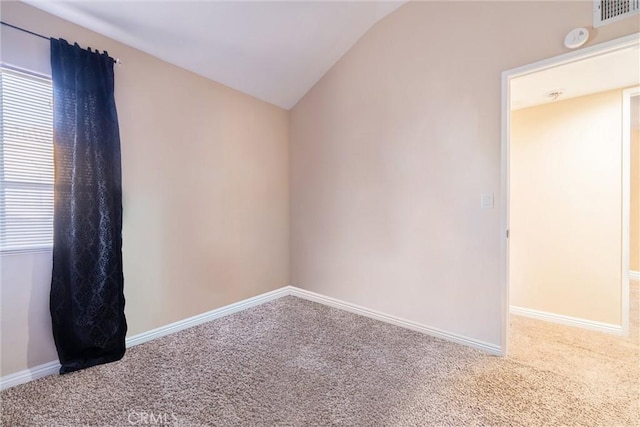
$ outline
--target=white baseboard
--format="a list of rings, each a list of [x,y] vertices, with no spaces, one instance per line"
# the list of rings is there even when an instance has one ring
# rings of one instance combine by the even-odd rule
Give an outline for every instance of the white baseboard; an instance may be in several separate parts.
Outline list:
[[[284,296],[291,295],[364,316],[439,338],[482,350],[492,355],[501,355],[502,351],[500,346],[484,342],[413,322],[343,301],[291,286],[286,286],[281,288],[213,310],[142,333],[126,338],[126,344],[127,348],[140,344],[244,310]],[[4,376],[0,378],[0,391],[8,388],[51,375],[59,373],[60,363],[56,360],[11,374]]]
[[[428,326],[370,309],[340,300],[335,298],[329,297],[306,290],[291,286],[290,291],[291,295],[350,312],[384,322],[432,336],[481,350],[493,355],[501,355],[502,351],[501,346],[466,337],[439,329],[434,327]]]
[[[510,306],[510,314],[541,320],[547,321],[564,325],[617,335],[623,335],[623,329],[621,325],[617,325],[568,316],[551,313],[515,306]]]
[[[0,390],[6,389],[54,374],[58,373],[61,366],[57,360],[56,360],[11,374],[4,376],[0,379]]]
[[[634,271],[632,269],[629,273],[629,279],[635,281],[640,281],[640,271]]]
[[[132,336],[126,339],[126,344],[127,348],[140,344],[198,325],[223,317],[230,315],[284,296],[289,295],[289,287],[287,286],[250,298],[198,315],[182,320],[142,333]]]
[[[160,327],[126,338],[126,347],[129,348],[191,327],[253,307],[289,294],[289,286],[284,287],[250,298],[198,315]],[[1,377],[0,380],[0,390],[12,387],[54,374],[58,374],[61,364],[56,360]]]

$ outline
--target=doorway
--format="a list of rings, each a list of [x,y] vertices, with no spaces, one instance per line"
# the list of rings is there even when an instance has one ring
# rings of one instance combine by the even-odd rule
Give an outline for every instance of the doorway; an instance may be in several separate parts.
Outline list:
[[[620,151],[604,154],[592,150],[580,140],[574,142],[574,146],[559,147],[558,141],[565,143],[570,132],[554,126],[554,121],[577,110],[578,101],[587,102],[586,94],[603,93],[608,103],[617,102],[619,116],[626,98],[631,98],[637,89],[621,90],[631,85],[638,85],[638,77],[633,81],[611,82],[608,86],[601,70],[620,68],[611,67],[612,61],[620,61],[630,53],[637,58],[640,39],[637,34],[503,72],[502,133],[502,222],[505,235],[502,246],[503,313],[502,318],[502,354],[507,356],[508,350],[510,311],[536,318],[618,334],[626,334],[628,330],[630,191],[630,167],[629,138],[623,137],[618,115],[617,128]],[[622,162],[607,172],[618,193],[607,199],[610,203],[617,200],[615,219],[609,211],[603,227],[616,223],[622,233],[614,236],[611,229],[605,234],[615,245],[616,259],[584,259],[584,236],[596,238],[597,229],[580,229],[580,221],[585,215],[576,215],[576,209],[598,202],[598,194],[589,202],[589,182],[574,178],[555,181],[560,191],[535,200],[523,201],[523,194],[541,194],[540,187],[553,188],[548,184],[540,181],[558,179],[558,173],[573,163],[577,172],[580,168],[577,159],[583,154],[599,160],[608,155],[621,156]],[[560,290],[558,285],[562,280],[562,274],[591,279],[600,286],[603,282],[612,289],[612,267],[615,271],[615,289],[610,295],[595,286],[585,286],[593,302],[564,307],[576,289]],[[543,177],[523,177],[520,162],[517,170],[512,170],[515,155],[548,168]],[[539,273],[549,274],[553,279],[538,280],[535,290],[523,291],[523,277],[535,276]],[[541,151],[543,144],[532,144],[543,136],[549,138],[548,147],[566,152],[547,156]],[[587,267],[597,267],[603,263],[608,265],[608,271],[579,271],[580,261]],[[598,75],[597,83],[581,82],[580,78],[591,73]],[[570,255],[572,246],[579,253],[572,259],[558,260],[558,254]],[[546,211],[562,219],[556,221],[535,216]],[[544,227],[536,234],[529,233],[529,224]],[[583,115],[587,120],[599,117],[599,111]],[[559,206],[573,207],[574,212],[560,213]],[[591,184],[597,185],[599,176],[590,176]],[[587,310],[595,307],[602,310],[593,314]],[[523,221],[523,211],[533,214]],[[551,105],[550,109],[534,107],[543,104]],[[512,299],[527,307],[513,306]],[[524,251],[520,243],[526,240],[528,246]],[[582,73],[583,67],[591,67],[591,71]],[[525,149],[518,145],[523,138]],[[609,284],[597,279],[606,277]],[[576,191],[567,190],[573,184]],[[630,114],[626,114],[627,128]],[[528,125],[528,131],[520,130]]]

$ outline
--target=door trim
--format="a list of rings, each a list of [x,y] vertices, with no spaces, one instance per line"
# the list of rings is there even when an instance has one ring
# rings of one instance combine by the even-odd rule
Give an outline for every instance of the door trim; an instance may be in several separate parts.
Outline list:
[[[626,337],[629,333],[629,303],[630,259],[630,231],[631,211],[630,206],[631,184],[631,155],[630,151],[631,145],[631,98],[635,96],[640,96],[640,86],[623,90],[622,97],[622,113],[623,117],[622,124],[622,203],[622,281],[622,331]]]
[[[502,356],[508,356],[509,314],[509,240],[507,236],[510,222],[509,202],[510,166],[509,162],[510,146],[510,81],[515,78],[548,69],[631,47],[640,47],[640,33],[635,33],[630,35],[567,53],[508,70],[502,72],[501,142],[501,256],[501,337]],[[625,260],[622,264],[622,288],[623,296],[621,300],[623,318],[621,322],[624,334],[628,332],[628,325],[629,301],[628,297],[629,259],[628,236],[626,236],[626,271],[624,271]],[[627,189],[627,194],[623,194],[623,207],[627,206],[626,216],[623,209],[623,230],[629,230],[629,219],[628,208],[629,204],[628,183],[623,189]],[[624,242],[625,238],[623,234],[623,259],[625,254]],[[630,160],[627,151],[626,164]],[[624,222],[626,218],[626,229]]]

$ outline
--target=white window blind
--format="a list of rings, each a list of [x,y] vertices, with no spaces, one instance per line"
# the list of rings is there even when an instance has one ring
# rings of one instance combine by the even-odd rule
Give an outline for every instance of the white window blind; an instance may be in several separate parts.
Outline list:
[[[24,251],[53,247],[53,181],[54,177],[53,158],[53,131],[52,86],[51,80],[2,67],[0,71],[0,87],[1,111],[0,128],[0,251]]]

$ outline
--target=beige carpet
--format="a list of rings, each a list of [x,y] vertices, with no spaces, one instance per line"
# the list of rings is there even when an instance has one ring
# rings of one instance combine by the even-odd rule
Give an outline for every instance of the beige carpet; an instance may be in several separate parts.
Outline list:
[[[258,425],[356,425],[360,426],[489,425],[600,425],[604,426],[639,425],[638,287],[633,288],[632,335],[627,339],[516,317],[512,319],[511,356],[506,359],[489,356],[475,350],[289,296],[131,349],[122,361],[63,376],[52,376],[2,392],[2,426],[114,426],[147,425],[199,426]]]

